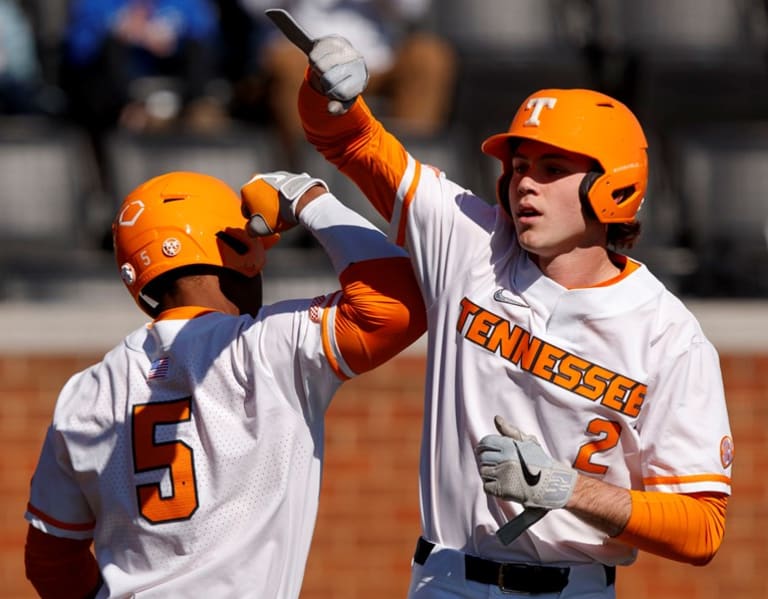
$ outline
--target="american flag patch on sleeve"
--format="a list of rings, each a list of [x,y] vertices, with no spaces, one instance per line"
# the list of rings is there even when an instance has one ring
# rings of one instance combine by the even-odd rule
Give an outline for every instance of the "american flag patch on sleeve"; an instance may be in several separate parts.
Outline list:
[[[326,295],[322,295],[320,296],[316,296],[312,301],[309,310],[309,314],[311,322],[319,323],[321,319],[322,315],[322,309],[326,301]]]
[[[151,365],[148,373],[147,380],[152,380],[165,378],[167,376],[169,368],[169,357],[166,356],[153,361]]]

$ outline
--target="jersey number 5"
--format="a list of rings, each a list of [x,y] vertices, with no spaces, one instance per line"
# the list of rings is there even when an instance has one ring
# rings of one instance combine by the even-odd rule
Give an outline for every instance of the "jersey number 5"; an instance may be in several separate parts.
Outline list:
[[[146,520],[153,524],[189,519],[199,506],[198,502],[192,448],[183,442],[178,440],[163,442],[155,442],[155,431],[157,426],[189,421],[191,417],[191,396],[174,401],[142,404],[133,407],[132,416],[132,438],[134,469],[135,473],[167,468],[170,474],[171,494],[163,497],[159,483],[140,484],[136,488],[140,513]]]

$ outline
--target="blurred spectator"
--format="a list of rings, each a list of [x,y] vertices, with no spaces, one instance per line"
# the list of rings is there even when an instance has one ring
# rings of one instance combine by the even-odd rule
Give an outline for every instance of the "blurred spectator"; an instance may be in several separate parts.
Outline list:
[[[54,114],[61,108],[60,102],[56,103],[56,97],[44,82],[36,48],[35,40],[28,16],[15,0],[0,0],[0,114]]]
[[[242,7],[251,15],[253,23],[252,57],[251,70],[262,93],[251,99],[258,115],[259,108],[273,119],[279,130],[289,160],[298,168],[297,145],[303,134],[297,110],[296,98],[308,60],[263,14],[266,8],[286,8],[314,38],[338,32],[351,41],[365,57],[370,73],[370,80],[367,90],[368,97],[380,103],[380,112],[393,128],[404,134],[431,135],[438,132],[447,122],[452,105],[457,62],[452,47],[426,27],[431,0],[239,0]]]
[[[71,5],[64,45],[62,82],[69,95],[73,117],[97,132],[118,125],[135,130],[146,130],[169,125],[180,115],[185,126],[204,130],[217,129],[225,122],[226,112],[220,99],[212,93],[211,84],[217,80],[219,31],[215,4],[210,0],[74,0]]]

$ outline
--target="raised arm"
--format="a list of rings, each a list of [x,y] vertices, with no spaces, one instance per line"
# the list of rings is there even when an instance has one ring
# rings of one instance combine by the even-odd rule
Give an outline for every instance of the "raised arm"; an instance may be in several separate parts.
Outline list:
[[[299,92],[299,109],[307,138],[326,159],[357,184],[374,207],[386,220],[391,220],[392,212],[399,186],[408,166],[407,152],[399,140],[389,133],[373,115],[362,97],[358,97],[345,114],[332,116],[327,110],[328,99],[310,86],[308,74]]]
[[[301,222],[316,238],[325,249],[342,285],[342,296],[338,303],[333,327],[334,339],[345,365],[336,364],[337,372],[344,378],[370,370],[388,360],[417,340],[426,331],[426,315],[421,293],[408,259],[403,250],[388,242],[384,234],[358,214],[342,205],[329,191],[325,183],[306,174],[276,172],[256,176],[242,188],[243,210],[249,220],[249,229],[253,235],[270,235],[284,231]]]

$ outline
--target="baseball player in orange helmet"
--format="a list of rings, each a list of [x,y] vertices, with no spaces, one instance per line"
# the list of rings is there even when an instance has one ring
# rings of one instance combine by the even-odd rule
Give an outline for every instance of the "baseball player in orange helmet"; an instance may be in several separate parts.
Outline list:
[[[27,575],[41,597],[203,597],[230,598],[298,597],[317,513],[323,451],[324,413],[341,383],[384,362],[418,338],[425,331],[424,306],[407,257],[368,222],[340,204],[320,179],[281,171],[257,175],[238,194],[217,178],[197,173],[174,172],[151,179],[127,195],[112,225],[118,270],[127,289],[153,321],[131,333],[95,365],[73,376],[61,391],[32,482],[26,515],[29,525],[25,556]],[[265,247],[298,222],[312,232],[328,253],[342,288],[320,297],[261,305],[261,272],[266,260]]]
[[[308,52],[310,68],[298,98],[307,139],[361,188],[378,211],[391,222],[390,238],[408,251],[428,309],[428,357],[420,477],[422,531],[413,560],[410,596],[424,598],[517,596],[614,598],[616,567],[633,563],[639,549],[690,564],[705,565],[720,547],[731,480],[733,446],[717,353],[694,317],[643,264],[617,251],[631,246],[640,231],[636,216],[646,192],[648,169],[645,134],[631,110],[613,98],[585,89],[544,89],[531,94],[517,110],[508,130],[485,141],[481,149],[501,162],[497,204],[488,203],[438,170],[423,164],[374,118],[362,97],[366,78],[365,62],[342,36],[314,39]]]

